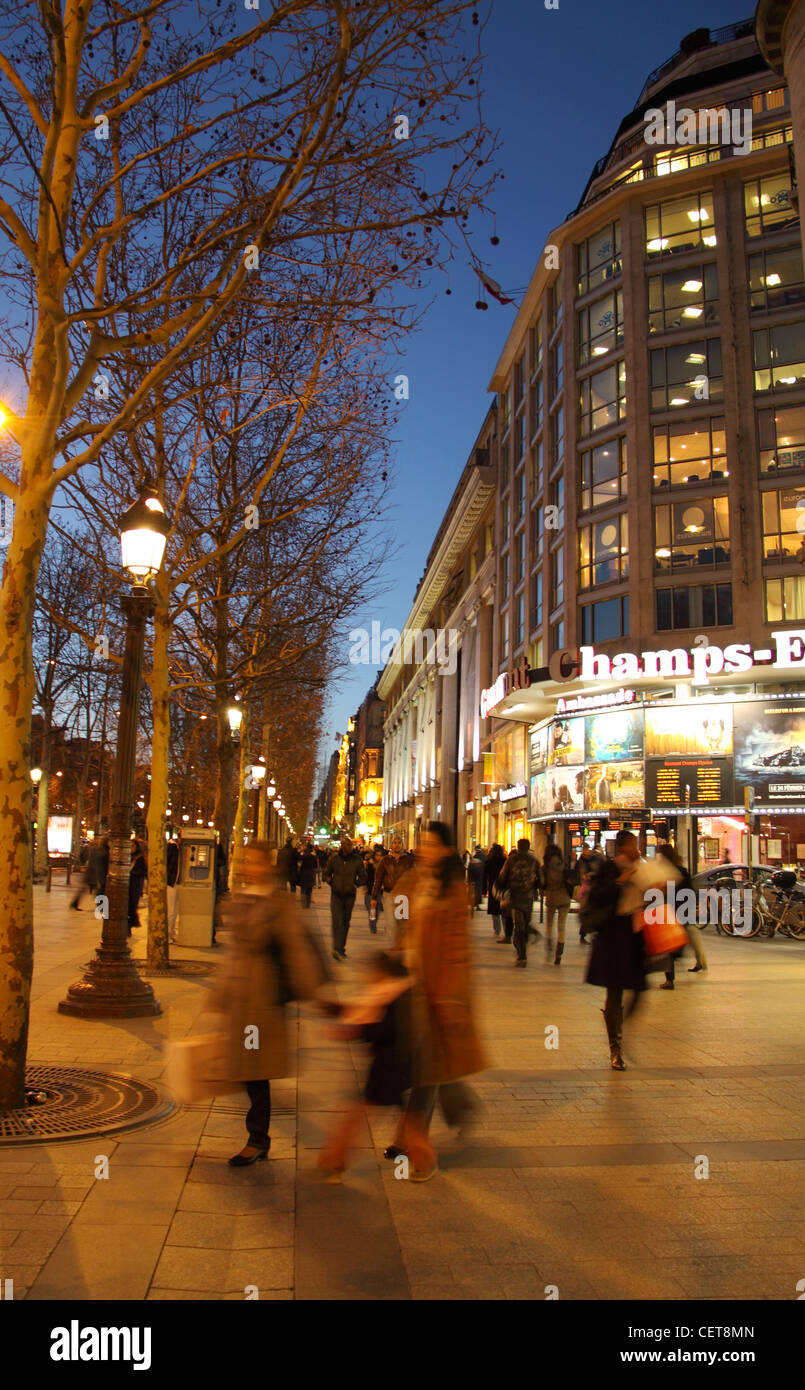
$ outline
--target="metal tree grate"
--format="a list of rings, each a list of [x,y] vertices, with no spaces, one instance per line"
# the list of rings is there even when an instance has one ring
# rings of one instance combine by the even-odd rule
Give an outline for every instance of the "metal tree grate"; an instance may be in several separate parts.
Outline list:
[[[190,961],[182,962],[169,962],[167,966],[150,967],[143,961],[135,958],[135,963],[140,974],[144,977],[152,977],[173,978],[186,976],[191,977],[201,977],[210,975],[216,967],[214,965],[203,962]]]
[[[164,1117],[174,1109],[174,1101],[158,1085],[121,1073],[90,1068],[35,1064],[26,1068],[26,1090],[45,1097],[42,1101],[27,1104],[22,1108],[0,1114],[0,1145],[9,1145],[75,1139],[146,1125]]]

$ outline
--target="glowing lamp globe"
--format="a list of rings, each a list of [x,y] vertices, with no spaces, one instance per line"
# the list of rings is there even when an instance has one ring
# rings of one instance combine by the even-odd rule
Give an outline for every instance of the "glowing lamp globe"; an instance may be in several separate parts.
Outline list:
[[[170,525],[159,500],[151,495],[145,495],[128,509],[119,520],[121,543],[122,565],[136,585],[143,586],[158,573],[163,559]]]

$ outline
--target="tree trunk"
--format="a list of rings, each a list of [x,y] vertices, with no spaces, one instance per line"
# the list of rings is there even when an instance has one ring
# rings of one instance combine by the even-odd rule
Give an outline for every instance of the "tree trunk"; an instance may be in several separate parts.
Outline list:
[[[39,784],[37,806],[37,835],[34,870],[37,878],[44,879],[48,871],[47,827],[49,811],[49,795],[52,761],[52,713],[50,708],[43,708],[43,729],[40,764],[42,775]]]
[[[170,706],[168,651],[170,624],[168,604],[168,578],[161,570],[155,582],[155,599],[153,663],[150,682],[153,712],[153,729],[150,795],[147,816],[147,830],[149,846],[148,902],[149,919],[147,960],[150,968],[166,968],[169,963],[169,951],[166,888],[166,864],[165,837],[169,786]]]
[[[0,858],[0,1107],[0,1111],[23,1105],[33,954],[33,911],[31,843],[32,784],[30,778],[31,722],[34,693],[32,634],[35,589],[47,524],[48,504],[44,497],[33,502],[22,486],[0,586],[0,838],[4,850]],[[40,817],[41,832],[46,838],[46,822]]]
[[[267,720],[263,726],[262,746],[261,750],[265,765],[265,775],[258,788],[258,828],[257,833],[258,839],[263,840],[267,839],[267,818],[268,800],[266,792],[270,775],[268,765],[270,737],[270,727]]]

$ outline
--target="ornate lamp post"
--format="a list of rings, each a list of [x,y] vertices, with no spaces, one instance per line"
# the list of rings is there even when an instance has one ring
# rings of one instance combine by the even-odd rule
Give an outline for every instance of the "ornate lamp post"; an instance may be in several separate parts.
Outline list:
[[[85,1018],[156,1016],[162,1012],[150,986],[142,980],[132,960],[128,944],[128,891],[131,856],[131,831],[137,725],[146,620],[153,614],[153,602],[147,584],[160,570],[170,525],[157,498],[148,492],[120,518],[122,565],[134,584],[131,592],[120,600],[127,621],[117,748],[113,777],[110,823],[110,854],[107,880],[108,914],[104,918],[100,945],[83,978],[72,985],[58,1007],[62,1013]]]

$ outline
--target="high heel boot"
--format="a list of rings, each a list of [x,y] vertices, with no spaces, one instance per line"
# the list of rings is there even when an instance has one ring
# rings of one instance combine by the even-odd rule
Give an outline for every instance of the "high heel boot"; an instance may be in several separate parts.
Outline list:
[[[554,960],[554,965],[557,966],[561,964],[561,962],[564,950],[564,942],[557,942]]]
[[[622,1028],[616,1020],[608,1015],[607,1011],[603,1008],[603,1012],[609,1043],[611,1069],[621,1071],[626,1070],[621,1051],[622,1037]]]

